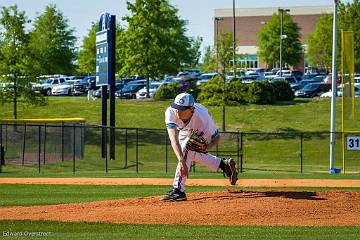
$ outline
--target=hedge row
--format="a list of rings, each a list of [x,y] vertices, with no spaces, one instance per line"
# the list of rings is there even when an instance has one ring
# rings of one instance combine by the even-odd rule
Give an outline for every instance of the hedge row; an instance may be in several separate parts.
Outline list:
[[[220,106],[224,103],[227,105],[235,105],[247,103],[258,104],[272,104],[278,101],[292,101],[294,98],[294,94],[289,84],[285,81],[278,81],[272,84],[267,81],[255,81],[251,83],[244,83],[239,80],[232,81],[229,83],[226,82],[224,87],[224,82],[221,77],[217,77],[198,87],[193,83],[188,87],[186,91],[192,94],[197,101],[207,105]],[[155,99],[159,100],[172,99],[181,91],[179,84],[169,84],[169,85],[161,87],[155,95]],[[225,94],[223,94],[225,88]]]

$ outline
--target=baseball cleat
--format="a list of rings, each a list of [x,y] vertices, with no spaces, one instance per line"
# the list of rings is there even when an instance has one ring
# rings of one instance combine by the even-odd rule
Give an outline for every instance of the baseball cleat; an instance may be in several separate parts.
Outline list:
[[[181,192],[179,189],[173,188],[175,189],[170,190],[160,201],[166,202],[169,201],[186,201],[187,199],[185,192]]]
[[[238,179],[237,175],[238,175],[236,168],[236,164],[234,160],[231,158],[227,160],[224,160],[225,165],[224,174],[228,177],[231,184],[231,185],[235,185]]]

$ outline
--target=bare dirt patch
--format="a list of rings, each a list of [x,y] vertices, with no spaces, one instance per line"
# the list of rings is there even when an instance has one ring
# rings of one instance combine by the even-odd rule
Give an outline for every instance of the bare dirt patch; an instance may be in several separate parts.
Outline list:
[[[281,190],[273,191],[261,190],[251,191],[230,190],[188,194],[188,201],[182,202],[159,202],[160,196],[131,199],[103,201],[75,204],[65,204],[45,206],[13,207],[0,208],[0,220],[42,220],[104,222],[140,224],[197,224],[220,225],[277,225],[300,226],[360,226],[360,192],[340,191],[293,191]]]

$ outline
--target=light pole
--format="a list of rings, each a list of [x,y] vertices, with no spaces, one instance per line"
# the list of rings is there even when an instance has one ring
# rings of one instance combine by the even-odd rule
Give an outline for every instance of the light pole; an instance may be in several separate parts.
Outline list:
[[[282,50],[283,46],[283,42],[282,42],[285,37],[286,39],[286,35],[283,34],[283,16],[284,12],[290,12],[290,9],[285,9],[279,8],[278,11],[280,14],[280,75],[282,78],[282,67],[283,63],[281,62],[283,62],[282,57],[283,53]]]
[[[215,26],[216,30],[215,28],[216,34],[215,40],[216,48],[216,70],[217,74],[219,72],[218,67],[219,66],[218,59],[219,58],[218,47],[219,33],[218,28],[219,30],[218,25],[220,20],[221,22],[223,19],[224,18],[216,17],[215,18]]]
[[[235,17],[235,0],[233,0],[233,67],[234,75],[234,79],[236,79],[236,65],[235,61],[236,53],[236,32],[235,28],[236,24]]]

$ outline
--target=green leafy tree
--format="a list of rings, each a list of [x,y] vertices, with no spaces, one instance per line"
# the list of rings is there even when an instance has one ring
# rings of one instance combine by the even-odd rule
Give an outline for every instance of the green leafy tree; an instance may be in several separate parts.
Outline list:
[[[333,18],[332,14],[323,14],[319,19],[314,32],[309,36],[308,45],[308,55],[307,53],[308,60],[311,65],[320,67],[330,69],[332,64],[332,45],[333,23]],[[360,71],[360,4],[359,0],[355,0],[346,4],[339,2],[338,21],[338,41],[337,45],[338,53],[338,64],[340,67],[341,43],[341,30],[354,32],[354,52],[355,60],[354,58],[355,71]]]
[[[96,32],[98,32],[98,24],[96,23],[92,23],[92,25],[87,36],[84,37],[83,42],[81,48],[79,52],[78,61],[80,73],[81,72],[85,74],[89,74],[87,73],[94,74],[96,71]]]
[[[274,66],[279,63],[280,47],[280,14],[273,14],[267,23],[262,27],[257,36],[258,45],[259,49],[258,54],[261,59],[269,66]],[[283,18],[283,34],[287,36],[283,41],[283,59],[284,63],[293,66],[297,65],[302,55],[302,46],[300,40],[300,30],[297,24],[294,22],[289,14],[284,13]]]
[[[345,4],[340,3],[339,6],[339,29],[341,29],[345,31],[353,31],[354,35],[354,59],[355,71],[360,71],[360,1],[358,0],[354,0],[351,2],[349,2]],[[340,47],[340,45],[337,46]]]
[[[9,102],[13,102],[13,118],[17,119],[17,105],[18,101],[35,105],[45,104],[45,99],[31,90],[31,82],[35,81],[37,74],[33,67],[34,59],[29,50],[29,34],[25,32],[25,24],[29,22],[23,11],[19,11],[17,5],[8,7],[2,7],[1,11],[0,26],[1,31],[0,44],[0,80],[3,84],[3,86],[0,90],[0,100],[2,104]]]
[[[189,49],[189,62],[187,63],[185,63],[187,68],[193,68],[198,66],[201,55],[201,53],[200,48],[202,43],[202,39],[201,37],[197,37],[195,38],[190,38],[190,45],[191,45]]]
[[[233,70],[233,66],[232,62],[233,58],[233,37],[232,33],[228,33],[226,34],[222,34],[217,38],[217,42],[216,51],[217,61],[219,65],[219,69],[225,79],[225,73],[230,71]]]
[[[201,69],[204,72],[215,72],[216,70],[216,57],[214,53],[214,51],[211,46],[207,46],[205,49],[205,52],[202,60]]]
[[[312,34],[310,34],[308,39],[307,58],[308,61],[311,66],[315,66],[321,69],[331,68],[332,60],[332,19],[333,19],[332,15],[326,14],[320,15],[320,17],[316,25],[315,30]]]
[[[95,74],[96,70],[96,34],[99,30],[98,27],[98,23],[92,23],[92,24],[87,36],[84,37],[82,45],[78,55],[79,70],[84,74]],[[124,31],[122,27],[118,24],[116,28],[116,44],[115,51],[116,65],[115,70],[116,72],[120,70],[122,65],[123,59],[123,53],[124,35]]]
[[[124,65],[119,73],[122,75],[132,75],[137,74],[145,76],[149,79],[168,74],[175,74],[181,67],[185,67],[193,62],[193,56],[191,49],[193,46],[190,39],[185,34],[185,21],[179,18],[177,14],[178,10],[169,4],[168,0],[137,0],[133,3],[127,2],[127,7],[132,16],[123,17],[128,23],[128,28],[124,36],[124,57]]]
[[[37,57],[39,66],[37,66],[42,74],[49,74],[64,73],[71,74],[74,70],[74,61],[76,58],[76,51],[75,46],[76,38],[73,34],[74,30],[69,27],[68,21],[56,7],[55,5],[48,5],[45,9],[44,13],[36,18],[34,22],[34,29],[31,35],[30,45],[33,52]]]

